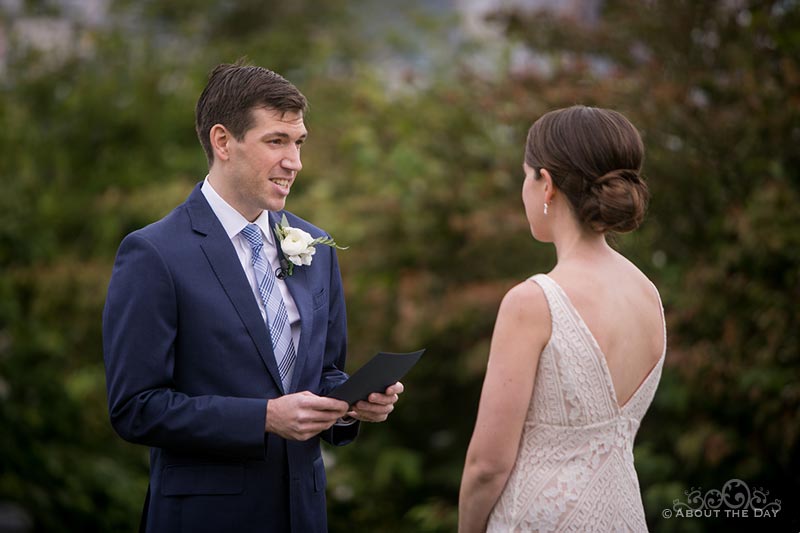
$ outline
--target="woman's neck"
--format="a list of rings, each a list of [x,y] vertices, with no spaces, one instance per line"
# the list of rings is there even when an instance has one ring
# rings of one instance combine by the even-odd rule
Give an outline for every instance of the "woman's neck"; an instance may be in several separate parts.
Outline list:
[[[565,228],[559,235],[555,235],[553,242],[556,248],[557,261],[560,265],[566,262],[581,261],[593,261],[604,257],[608,257],[615,253],[611,247],[607,242],[604,234],[596,232],[592,230],[575,226],[576,227]]]

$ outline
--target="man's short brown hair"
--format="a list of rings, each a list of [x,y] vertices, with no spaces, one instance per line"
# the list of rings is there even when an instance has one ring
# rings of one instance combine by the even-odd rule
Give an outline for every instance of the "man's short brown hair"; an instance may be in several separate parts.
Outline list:
[[[199,97],[196,107],[196,131],[201,144],[207,156],[209,167],[213,164],[214,156],[210,140],[210,129],[217,124],[225,126],[237,140],[242,140],[246,132],[252,127],[253,120],[251,109],[262,107],[282,112],[298,112],[304,115],[308,108],[307,99],[294,85],[277,73],[264,68],[245,64],[241,60],[234,64],[220,64],[211,71],[207,85]]]

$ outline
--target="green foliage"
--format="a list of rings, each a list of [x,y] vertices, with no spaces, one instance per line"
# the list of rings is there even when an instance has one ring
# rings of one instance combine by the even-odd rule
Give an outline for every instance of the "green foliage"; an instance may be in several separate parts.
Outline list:
[[[405,382],[407,391],[388,423],[365,427],[356,445],[326,450],[331,531],[451,531],[455,529],[458,485],[476,410],[495,315],[503,293],[526,276],[553,266],[553,250],[532,242],[520,199],[522,151],[527,128],[542,112],[578,102],[620,109],[642,130],[647,149],[646,173],[654,199],[642,230],[619,238],[618,245],[662,290],[669,329],[669,350],[661,387],[640,432],[635,453],[650,528],[656,531],[751,528],[750,523],[665,521],[660,512],[692,487],[718,488],[736,476],[784,501],[780,525],[792,524],[792,498],[800,487],[798,453],[800,418],[800,266],[800,99],[800,9],[795,1],[691,2],[608,0],[591,21],[510,10],[493,15],[508,37],[505,60],[495,61],[480,43],[442,39],[453,20],[410,8],[406,17],[386,25],[376,4],[357,1],[272,3],[171,1],[114,2],[106,26],[73,25],[82,45],[55,59],[20,40],[7,48],[5,79],[0,84],[3,193],[0,205],[0,500],[18,502],[35,520],[37,530],[118,531],[135,529],[147,481],[147,450],[120,441],[107,422],[99,319],[116,246],[124,235],[167,214],[206,173],[205,159],[193,131],[193,107],[210,68],[242,56],[281,72],[297,84],[311,101],[303,171],[293,189],[290,210],[324,228],[350,248],[339,254],[347,292],[351,371],[377,350],[429,349]],[[538,60],[525,69],[509,61],[532,52]],[[392,55],[419,60],[404,64],[375,62]],[[483,53],[496,71],[474,69]],[[12,39],[15,17],[1,22]]]

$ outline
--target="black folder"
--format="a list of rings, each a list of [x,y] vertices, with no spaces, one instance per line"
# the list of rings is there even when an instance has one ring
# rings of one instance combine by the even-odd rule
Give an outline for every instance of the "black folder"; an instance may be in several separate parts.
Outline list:
[[[395,353],[379,352],[345,381],[328,393],[328,396],[345,401],[351,405],[361,400],[366,400],[372,392],[384,392],[387,387],[400,380],[417,362],[426,349],[422,349],[417,351],[408,353]]]

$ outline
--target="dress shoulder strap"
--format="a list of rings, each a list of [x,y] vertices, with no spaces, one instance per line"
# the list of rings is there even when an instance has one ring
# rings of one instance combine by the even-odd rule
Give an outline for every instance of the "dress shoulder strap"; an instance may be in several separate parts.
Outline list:
[[[660,316],[662,324],[663,338],[663,352],[661,357],[662,359],[665,357],[667,348],[667,334],[665,313],[662,299],[660,293],[658,289],[653,282],[648,279],[654,291],[659,304]]]
[[[529,280],[539,285],[542,289],[545,295],[551,315],[551,319],[555,322],[557,317],[561,314],[565,304],[558,286],[550,277],[545,274],[537,274],[528,278]]]

